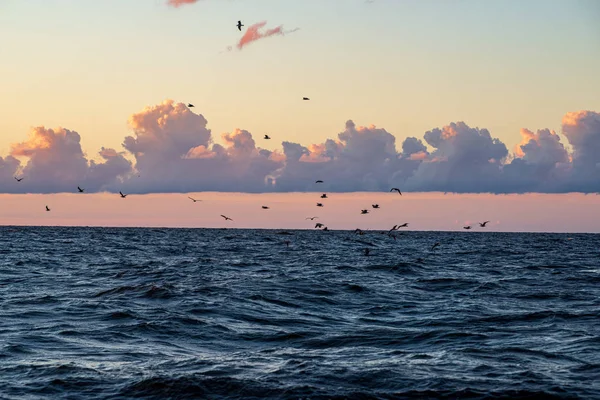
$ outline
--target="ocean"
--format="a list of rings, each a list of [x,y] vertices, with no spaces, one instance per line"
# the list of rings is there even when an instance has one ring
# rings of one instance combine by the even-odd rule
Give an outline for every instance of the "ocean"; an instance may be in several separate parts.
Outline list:
[[[346,231],[200,229],[1,227],[0,232],[0,399],[129,399],[138,398],[161,399],[519,399],[600,399],[600,235],[472,232],[401,232],[396,240],[376,231],[359,235]]]

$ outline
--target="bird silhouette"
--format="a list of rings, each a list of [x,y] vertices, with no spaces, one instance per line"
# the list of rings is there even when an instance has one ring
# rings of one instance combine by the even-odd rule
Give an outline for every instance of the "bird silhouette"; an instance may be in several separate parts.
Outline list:
[[[78,186],[77,188],[80,193],[83,193],[85,189],[83,189]]]
[[[304,218],[307,220],[311,220],[311,221],[318,218],[319,217],[314,216],[316,217],[310,217]]]
[[[326,195],[325,193],[321,195],[320,198],[327,198],[327,193]]]
[[[398,228],[407,227],[408,227],[409,223],[405,223],[401,225],[398,225]]]
[[[370,211],[366,209],[362,209],[364,210],[361,210],[361,214],[368,214],[369,212]]]
[[[221,215],[221,218],[222,216],[225,220],[225,221],[229,220],[233,221],[234,220],[224,215]]]
[[[464,226],[463,229],[468,230],[472,229],[471,228],[471,226]]]
[[[387,232],[390,233],[393,231],[395,231],[399,228],[397,227],[399,226],[395,225]]]
[[[46,205],[45,207],[47,212],[51,211],[49,207]]]
[[[317,207],[323,207],[323,204],[321,203],[317,203]]]
[[[307,97],[303,97],[303,100],[306,101],[311,100]]]
[[[322,230],[324,231],[328,231],[328,227],[325,226]]]
[[[188,196],[188,198],[194,202],[195,204],[195,202],[202,201],[202,200],[192,198]]]
[[[399,188],[393,188],[390,190],[390,192],[397,191],[401,196],[402,194]]]
[[[439,242],[438,243],[437,241],[431,248],[430,250],[432,251],[441,244]]]
[[[24,178],[20,178],[14,177],[14,178],[17,182],[21,182]]]
[[[195,107],[193,104],[189,103],[188,102],[187,107],[190,108]]]
[[[486,225],[491,221],[486,221],[482,223],[479,223],[480,227],[486,227]]]
[[[267,206],[262,206],[262,209],[269,209],[269,207]]]
[[[242,21],[238,21],[237,26],[238,30],[241,31],[241,29],[244,25],[240,22]]]
[[[377,209],[378,209],[381,207],[377,204],[372,204],[372,208]]]
[[[315,226],[315,228],[321,228],[325,225],[321,223],[320,223],[316,223]]]
[[[315,183],[317,184],[322,183],[324,182],[321,180],[317,180]]]
[[[265,141],[266,140],[272,139],[266,134],[264,136]]]
[[[121,198],[125,198],[128,196],[124,194],[120,191],[119,193],[121,197]]]

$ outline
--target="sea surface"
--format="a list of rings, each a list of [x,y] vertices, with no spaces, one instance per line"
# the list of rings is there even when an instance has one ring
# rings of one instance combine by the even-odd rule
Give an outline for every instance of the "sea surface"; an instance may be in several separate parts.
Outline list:
[[[0,232],[0,399],[131,399],[135,398],[276,399],[428,399],[497,398],[600,399],[600,236],[587,234],[547,234],[468,232],[402,232],[395,240],[377,231],[359,235],[345,231],[288,231],[217,229],[160,229],[1,227]]]

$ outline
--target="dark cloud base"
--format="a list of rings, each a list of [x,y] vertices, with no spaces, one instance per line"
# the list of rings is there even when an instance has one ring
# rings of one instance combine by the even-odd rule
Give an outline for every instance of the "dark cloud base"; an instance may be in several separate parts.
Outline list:
[[[28,141],[13,145],[9,156],[0,159],[0,193],[47,193],[74,192],[79,185],[89,192],[167,193],[211,191],[251,193],[325,191],[331,192],[388,191],[392,187],[401,187],[403,191],[471,193],[561,193],[572,192],[591,193],[600,191],[600,114],[592,111],[569,112],[563,117],[562,132],[573,150],[569,153],[556,133],[547,129],[537,131],[521,130],[523,141],[510,152],[504,143],[493,137],[488,130],[470,127],[461,121],[427,131],[422,139],[407,137],[397,151],[395,137],[384,129],[374,127],[358,127],[350,120],[337,138],[306,146],[296,143],[282,142],[282,150],[274,152],[257,147],[251,133],[240,129],[222,135],[223,145],[216,143],[204,117],[191,111],[183,104],[169,100],[130,116],[129,123],[133,135],[124,138],[123,151],[102,148],[99,154],[100,162],[88,159],[82,151],[79,133],[65,129],[34,128]],[[314,185],[317,179],[325,180],[325,185]],[[23,181],[17,182],[13,176],[24,177]]]

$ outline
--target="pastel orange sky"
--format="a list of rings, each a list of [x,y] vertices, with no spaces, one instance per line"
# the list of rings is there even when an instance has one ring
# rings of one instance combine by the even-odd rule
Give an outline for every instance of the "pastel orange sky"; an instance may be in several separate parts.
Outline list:
[[[113,226],[219,228],[313,229],[316,222],[324,223],[331,229],[390,229],[393,225],[409,222],[409,230],[450,230],[463,231],[463,225],[473,224],[473,231],[528,232],[600,232],[600,196],[577,194],[544,194],[510,195],[421,193],[406,194],[401,197],[396,194],[370,193],[345,193],[329,194],[327,199],[319,199],[320,193],[253,194],[227,193],[194,193],[189,195],[204,201],[194,203],[183,194],[163,194],[131,195],[122,200],[118,194],[97,194],[0,195],[0,225],[78,226]],[[479,228],[476,222],[491,221],[485,229]],[[369,215],[359,215],[362,208],[370,209]],[[378,203],[382,209],[371,210],[372,203]],[[224,222],[221,213],[235,220]],[[319,216],[314,222],[304,218],[313,216]],[[323,208],[316,207],[317,202],[325,203]],[[45,212],[45,204],[51,208],[51,212]],[[268,205],[270,209],[262,210],[261,205]]]

